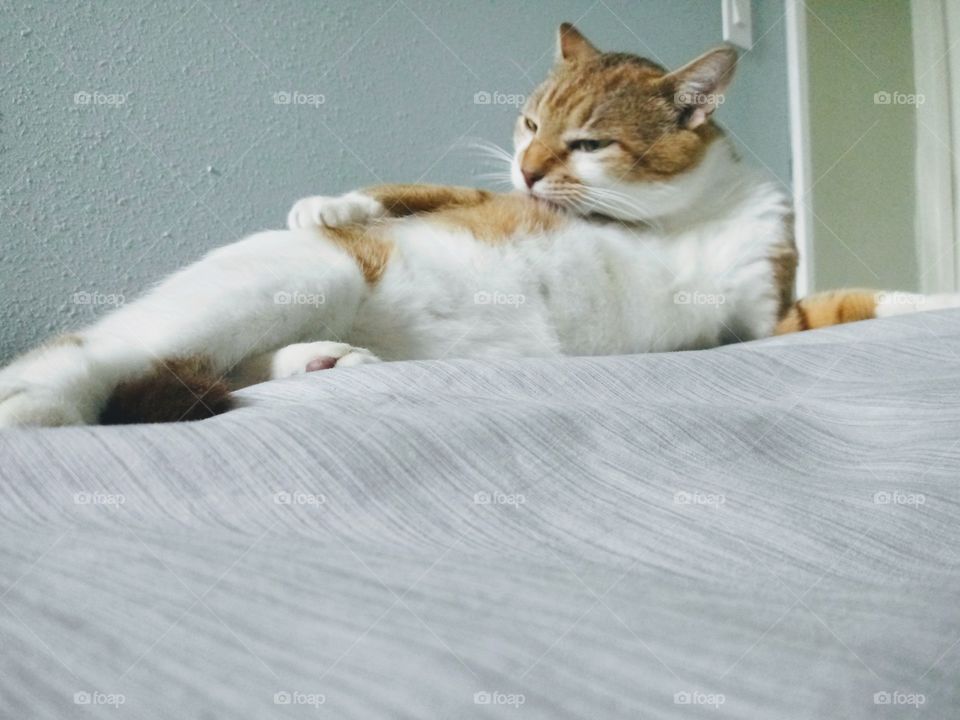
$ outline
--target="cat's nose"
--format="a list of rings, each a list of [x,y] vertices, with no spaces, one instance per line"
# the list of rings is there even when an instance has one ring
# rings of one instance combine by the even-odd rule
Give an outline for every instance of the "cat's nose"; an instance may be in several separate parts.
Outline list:
[[[534,171],[522,170],[522,174],[526,184],[528,188],[532,188],[535,183],[540,180],[544,177],[543,173],[538,171]]]

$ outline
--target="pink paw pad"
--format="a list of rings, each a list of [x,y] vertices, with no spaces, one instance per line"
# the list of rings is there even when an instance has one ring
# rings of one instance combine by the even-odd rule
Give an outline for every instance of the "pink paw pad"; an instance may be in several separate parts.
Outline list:
[[[329,356],[318,356],[310,361],[306,366],[306,372],[311,372],[333,368],[339,359]]]

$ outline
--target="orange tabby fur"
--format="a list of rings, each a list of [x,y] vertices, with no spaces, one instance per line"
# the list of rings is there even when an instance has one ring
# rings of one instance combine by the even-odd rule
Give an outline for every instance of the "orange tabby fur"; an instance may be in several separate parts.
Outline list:
[[[875,291],[856,289],[827,291],[806,297],[793,304],[786,313],[776,327],[775,334],[782,334],[820,328],[843,323],[875,318],[877,303]]]

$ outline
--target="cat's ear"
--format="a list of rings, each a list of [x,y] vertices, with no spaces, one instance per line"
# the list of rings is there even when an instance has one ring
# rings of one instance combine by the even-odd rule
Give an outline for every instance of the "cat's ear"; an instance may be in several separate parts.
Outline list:
[[[684,123],[688,129],[693,129],[707,122],[709,117],[723,100],[723,94],[732,80],[737,60],[737,52],[731,47],[725,46],[711,50],[683,67],[669,74],[662,79],[665,90],[671,94],[673,102],[683,111]]]
[[[573,61],[590,59],[599,55],[600,51],[596,48],[570,23],[564,23],[559,26],[557,49],[557,62]]]

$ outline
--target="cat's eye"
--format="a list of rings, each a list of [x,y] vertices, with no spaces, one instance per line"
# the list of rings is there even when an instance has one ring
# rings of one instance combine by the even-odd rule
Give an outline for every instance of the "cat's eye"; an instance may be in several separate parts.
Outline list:
[[[612,144],[613,140],[596,140],[584,139],[569,142],[568,146],[572,151],[595,152]]]
[[[532,132],[536,132],[538,128],[537,124],[533,120],[528,117],[525,117],[524,120],[525,127]]]

